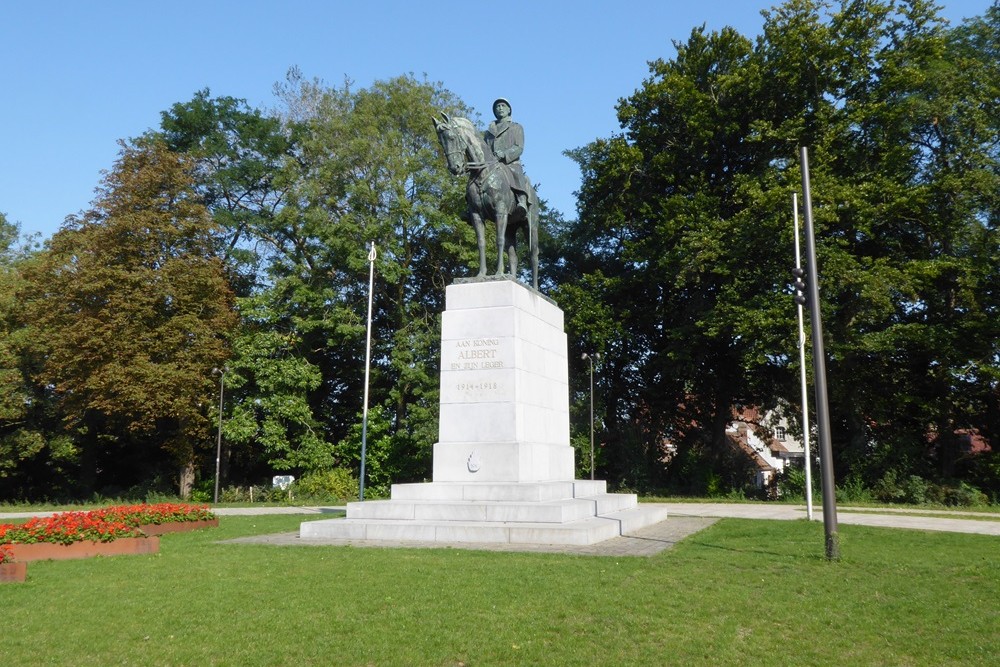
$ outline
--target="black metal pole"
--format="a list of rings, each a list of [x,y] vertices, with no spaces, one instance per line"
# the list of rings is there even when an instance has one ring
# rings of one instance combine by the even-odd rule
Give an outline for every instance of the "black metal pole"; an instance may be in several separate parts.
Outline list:
[[[220,381],[219,390],[220,394],[219,407],[216,460],[215,473],[214,498],[214,503],[218,505],[219,499],[220,473],[222,434],[224,401],[224,379],[226,368],[213,370],[220,372]]]
[[[810,313],[813,347],[813,362],[817,421],[821,466],[822,493],[826,556],[830,560],[839,559],[839,548],[832,450],[824,349],[819,292],[818,268],[811,202],[807,148],[803,146],[800,151],[805,221],[808,299]]]

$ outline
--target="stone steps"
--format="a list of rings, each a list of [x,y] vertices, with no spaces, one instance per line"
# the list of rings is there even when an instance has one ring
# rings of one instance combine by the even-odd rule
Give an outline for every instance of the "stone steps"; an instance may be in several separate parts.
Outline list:
[[[504,543],[589,545],[632,532],[666,519],[667,511],[663,506],[637,506],[629,509],[615,511],[599,516],[591,516],[562,523],[527,521],[473,521],[387,518],[352,518],[305,522],[300,526],[300,539],[307,540],[340,539],[350,540],[409,541],[452,543]]]

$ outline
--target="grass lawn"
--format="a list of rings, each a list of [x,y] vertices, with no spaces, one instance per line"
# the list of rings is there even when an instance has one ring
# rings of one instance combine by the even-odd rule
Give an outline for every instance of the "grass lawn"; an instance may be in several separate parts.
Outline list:
[[[294,530],[305,516],[223,517],[219,529],[163,536],[159,555],[30,563],[28,583],[0,585],[4,663],[14,665],[699,665],[1000,665],[1000,542],[996,537],[840,526],[842,560],[833,564],[823,559],[823,525],[809,522],[723,520],[654,558],[620,558],[443,550],[219,545],[216,540],[242,535]]]

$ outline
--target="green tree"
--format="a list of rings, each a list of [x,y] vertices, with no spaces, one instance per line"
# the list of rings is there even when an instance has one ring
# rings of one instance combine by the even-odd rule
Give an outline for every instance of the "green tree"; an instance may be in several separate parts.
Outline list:
[[[379,484],[427,476],[430,466],[430,446],[436,438],[439,312],[443,309],[444,287],[472,256],[469,228],[461,220],[464,184],[448,174],[430,118],[441,111],[469,114],[467,108],[439,85],[405,75],[355,92],[348,83],[338,90],[292,76],[281,94],[297,125],[296,162],[289,165],[296,172],[286,177],[293,185],[278,220],[282,233],[275,236],[275,258],[270,267],[274,309],[302,341],[307,360],[319,369],[325,382],[312,396],[313,412],[325,423],[327,441],[338,444],[337,457],[342,463],[357,462],[360,440],[351,435],[360,422],[369,246],[374,240],[377,250],[373,350],[372,401],[384,406],[372,416],[384,415],[388,468],[373,472]]]
[[[231,281],[240,296],[247,295],[256,285],[267,257],[276,214],[281,208],[287,187],[281,178],[284,161],[291,157],[294,138],[278,117],[250,107],[245,100],[227,96],[212,98],[208,88],[197,92],[190,101],[173,105],[161,114],[161,129],[148,135],[163,141],[173,151],[183,153],[193,160],[196,189],[218,225],[218,230]]]
[[[473,254],[469,227],[461,221],[464,183],[448,174],[430,118],[441,110],[468,114],[468,109],[440,85],[403,76],[354,91],[349,81],[339,88],[306,79],[293,67],[286,82],[276,86],[282,110],[267,116],[234,99],[209,97],[206,90],[164,114],[160,133],[173,150],[189,155],[197,164],[198,192],[230,235],[225,247],[253,252],[249,257],[230,253],[230,260],[250,271],[237,303],[242,323],[232,340],[234,357],[229,363],[225,442],[247,475],[261,462],[271,469],[304,472],[333,465],[357,466],[358,460],[369,245],[377,243],[372,390],[373,419],[386,422],[372,425],[385,465],[370,469],[378,484],[426,476],[430,468],[430,446],[436,437],[438,324],[445,286]]]
[[[651,78],[631,97],[621,101],[617,110],[625,133],[572,152],[583,169],[580,227],[597,231],[590,234],[590,253],[600,259],[601,268],[591,274],[607,288],[616,311],[602,320],[620,323],[615,350],[605,355],[602,394],[616,397],[607,417],[620,438],[614,458],[630,463],[609,473],[655,480],[659,456],[658,442],[666,434],[707,458],[708,467],[725,453],[725,427],[734,404],[766,402],[765,384],[781,360],[768,353],[780,335],[774,324],[781,321],[780,303],[771,298],[784,282],[784,273],[774,270],[773,240],[782,235],[773,220],[754,219],[751,190],[766,172],[773,157],[755,133],[753,110],[765,87],[751,42],[730,29],[708,34],[697,28],[686,43],[678,43],[676,59],[651,63]]]
[[[771,406],[782,398],[794,400],[794,311],[787,289],[791,253],[790,198],[799,186],[797,146],[810,146],[836,450],[841,476],[854,473],[876,478],[889,465],[924,473],[928,452],[939,459],[938,475],[954,472],[956,430],[991,428],[985,417],[996,412],[996,92],[996,10],[960,29],[948,30],[928,2],[845,1],[838,4],[793,0],[765,13],[764,34],[754,44],[731,29],[710,33],[696,28],[672,60],[652,62],[650,79],[617,106],[623,133],[571,152],[583,169],[579,224],[567,231],[587,261],[575,284],[599,284],[615,310],[599,322],[622,322],[629,352],[623,360],[638,387],[607,407],[609,416],[642,426],[638,446],[651,453],[664,432],[683,447],[672,468],[675,481],[699,488],[696,472],[720,466],[731,409],[740,404]],[[936,432],[939,444],[928,449],[928,436]]]
[[[8,221],[4,214],[0,212],[0,479],[6,480],[4,486],[12,485],[12,478],[26,461],[38,456],[45,447],[45,436],[30,425],[32,398],[29,379],[25,375],[24,357],[22,350],[24,343],[21,334],[19,306],[17,295],[21,281],[18,260],[17,242],[20,235],[18,225]],[[13,496],[14,490],[10,489],[9,493]]]
[[[120,488],[143,475],[162,473],[164,465],[177,465],[182,496],[190,490],[200,449],[210,440],[208,414],[214,392],[212,368],[221,365],[228,354],[222,337],[236,324],[221,261],[214,255],[214,223],[194,192],[189,163],[157,142],[141,142],[131,146],[123,145],[119,159],[104,180],[93,209],[71,220],[51,239],[48,249],[25,269],[26,284],[22,295],[31,334],[42,345],[44,361],[36,380],[55,391],[66,425],[78,440],[83,462],[83,487],[89,490],[102,483]]]

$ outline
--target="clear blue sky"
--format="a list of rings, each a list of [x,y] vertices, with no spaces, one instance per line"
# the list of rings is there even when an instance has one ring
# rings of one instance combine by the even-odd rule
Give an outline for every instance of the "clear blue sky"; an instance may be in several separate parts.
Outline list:
[[[764,0],[628,0],[613,2],[590,0],[479,1],[329,0],[177,0],[169,3],[111,0],[10,0],[0,11],[0,91],[0,209],[26,233],[40,232],[47,239],[67,216],[88,208],[102,173],[116,160],[118,139],[134,137],[159,124],[160,112],[208,87],[214,95],[234,96],[268,109],[277,106],[271,88],[295,65],[307,76],[339,86],[347,76],[360,88],[407,72],[439,82],[488,119],[493,98],[507,97],[527,136],[523,164],[548,203],[573,218],[580,171],[562,152],[616,132],[616,101],[633,93],[648,74],[647,61],[674,56],[671,40],[685,40],[693,27],[704,23],[712,30],[731,25],[747,36],[757,35],[763,22],[759,12],[775,3]],[[983,13],[993,0],[942,0],[945,17],[954,22]]]

